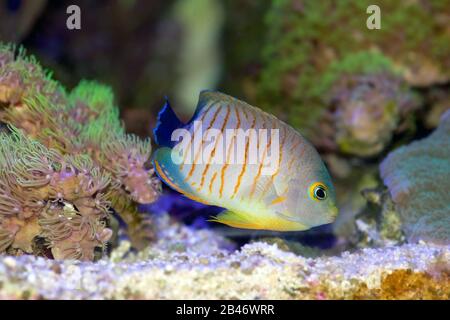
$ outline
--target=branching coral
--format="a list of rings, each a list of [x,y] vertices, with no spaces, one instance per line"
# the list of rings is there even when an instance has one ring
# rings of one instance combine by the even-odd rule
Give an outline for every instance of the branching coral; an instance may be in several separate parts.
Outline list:
[[[449,191],[450,183],[450,111],[447,111],[442,117],[439,127],[427,138],[417,141],[393,151],[380,165],[380,172],[384,183],[388,188],[396,209],[400,216],[403,231],[410,242],[424,240],[442,244],[450,244],[450,195]]]
[[[110,208],[104,203],[112,203],[114,208],[124,221],[129,221],[128,230],[137,248],[146,245],[152,236],[144,235],[142,230],[151,233],[152,229],[146,220],[137,213],[137,203],[151,203],[158,197],[160,186],[150,162],[151,145],[149,140],[142,141],[134,135],[126,134],[119,118],[119,111],[115,104],[112,92],[109,87],[93,82],[83,81],[68,94],[33,58],[26,57],[22,49],[16,55],[13,46],[1,46],[0,51],[0,121],[21,129],[28,137],[41,143],[37,154],[53,153],[55,158],[64,159],[57,162],[61,167],[64,184],[53,183],[54,187],[49,192],[49,196],[57,201],[59,205],[49,206],[45,213],[45,222],[57,225],[61,223],[65,226],[55,234],[42,225],[46,237],[53,240],[53,247],[61,246],[63,252],[71,252],[68,256],[81,258],[80,253],[73,253],[91,245],[76,240],[72,243],[59,244],[60,232],[69,230],[68,224],[59,220],[61,215],[56,212],[69,212],[68,208],[73,205],[80,211],[80,207],[93,208],[100,204],[102,212]],[[45,161],[27,154],[21,154],[16,157],[21,164],[20,169],[14,174],[26,189],[48,184],[53,173]],[[71,219],[70,225],[79,225],[85,230],[74,238],[95,237],[92,228],[99,223],[80,223],[77,219]],[[91,200],[82,203],[66,194],[77,190],[77,182]],[[73,170],[80,170],[75,180]],[[105,183],[102,177],[107,177],[112,182]],[[104,191],[100,194],[90,191],[100,189]],[[37,174],[30,180],[29,171]],[[114,207],[118,203],[127,203],[119,208]],[[89,180],[84,176],[88,173],[92,175]],[[24,197],[22,190],[16,192]],[[140,236],[133,234],[137,229]],[[87,216],[92,215],[86,211]]]

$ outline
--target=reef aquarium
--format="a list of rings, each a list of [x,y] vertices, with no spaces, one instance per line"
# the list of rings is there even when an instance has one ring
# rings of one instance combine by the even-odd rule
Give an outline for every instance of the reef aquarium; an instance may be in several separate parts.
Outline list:
[[[55,1],[45,0],[0,0],[0,299],[125,300],[179,300],[177,313],[203,315],[224,310],[191,309],[182,302],[197,300],[293,300],[416,299],[449,300],[450,294],[450,0],[341,0],[168,0]],[[239,314],[278,314],[271,305],[250,303],[224,311]]]

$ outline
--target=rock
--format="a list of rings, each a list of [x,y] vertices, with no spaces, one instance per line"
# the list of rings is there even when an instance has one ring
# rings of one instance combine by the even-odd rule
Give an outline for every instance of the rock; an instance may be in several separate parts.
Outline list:
[[[56,261],[30,256],[0,258],[0,297],[26,299],[405,299],[449,299],[450,283],[448,275],[449,267],[450,247],[425,244],[406,244],[401,246],[359,250],[354,252],[344,252],[340,256],[307,258],[280,250],[277,246],[259,242],[246,245],[237,251],[228,251],[212,246],[206,251],[194,245],[188,255],[188,260],[178,259],[179,253],[166,253],[162,242],[153,248],[159,255],[151,260],[142,256],[119,261],[103,260],[96,262]],[[192,231],[191,236],[197,241],[204,238],[198,231]],[[7,267],[13,260],[16,268]]]
[[[450,111],[447,111],[441,118],[439,126],[431,135],[426,138],[401,147],[390,153],[380,166],[380,173],[385,185],[388,187],[390,195],[400,216],[403,231],[409,242],[417,242],[421,240],[442,244],[450,244],[450,195],[449,191],[450,187]]]

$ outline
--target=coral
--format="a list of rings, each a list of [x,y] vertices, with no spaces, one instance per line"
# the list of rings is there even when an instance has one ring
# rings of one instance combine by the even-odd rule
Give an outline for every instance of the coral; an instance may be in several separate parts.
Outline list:
[[[346,248],[352,248],[356,245],[357,247],[366,246],[373,243],[374,238],[366,232],[376,229],[376,221],[373,221],[374,217],[372,208],[368,207],[368,201],[364,196],[363,190],[376,188],[379,184],[378,169],[376,165],[358,164],[353,163],[351,169],[347,175],[335,180],[336,188],[339,192],[337,195],[339,202],[340,213],[333,225],[333,232],[338,238],[338,244],[342,250]],[[360,220],[364,223],[355,223],[356,220]],[[361,231],[361,227],[366,230]],[[348,167],[351,164],[347,163]]]
[[[104,247],[111,236],[111,230],[106,227],[108,215],[108,204],[105,193],[110,181],[109,175],[100,171],[87,156],[79,156],[62,155],[23,135],[19,130],[11,128],[11,133],[0,133],[0,251],[4,251],[10,247],[25,253],[34,253],[32,245],[36,238],[43,238],[45,246],[51,249],[52,256],[57,259],[68,259],[93,260],[95,249]]]
[[[328,136],[327,140],[335,139],[338,149],[343,152],[359,156],[370,156],[378,154],[389,144],[394,133],[405,131],[406,126],[399,123],[408,121],[408,114],[417,106],[412,95],[403,87],[399,79],[389,74],[380,73],[367,75],[342,75],[331,90],[331,104],[335,111],[327,116],[328,124],[331,128],[335,124],[333,136]]]
[[[366,203],[361,207],[359,211],[353,219],[347,218],[346,223],[353,227],[349,230],[335,229],[341,238],[345,239],[347,246],[354,247],[380,247],[397,245],[405,243],[405,236],[402,230],[402,224],[401,219],[390,196],[386,188],[382,187],[363,189],[361,193]]]
[[[397,149],[390,153],[380,166],[380,173],[385,185],[388,187],[390,195],[401,220],[402,228],[409,242],[415,242],[419,240],[431,241],[437,243],[450,244],[450,193],[448,192],[450,180],[450,110],[442,116],[438,128],[428,137]]]
[[[266,17],[266,38],[263,53],[264,57],[256,104],[276,114],[297,128],[324,151],[340,151],[358,156],[377,156],[388,143],[395,132],[413,128],[401,126],[409,121],[405,111],[417,108],[418,101],[411,94],[409,87],[417,85],[426,86],[450,80],[449,68],[450,36],[447,24],[449,3],[433,0],[409,3],[405,6],[396,1],[390,0],[383,1],[380,5],[382,12],[390,12],[382,17],[383,24],[380,30],[370,30],[364,26],[366,9],[372,3],[368,1],[349,1],[329,2],[281,0],[273,2]],[[372,120],[379,124],[375,129]],[[365,132],[372,134],[368,140]]]
[[[413,1],[405,5],[393,0],[382,1],[377,5],[381,8],[382,24],[380,31],[366,29],[367,7],[372,4],[369,0],[332,2],[285,0],[271,1],[265,19],[262,59],[256,58],[260,65],[256,85],[255,104],[273,113],[293,126],[315,145],[324,158],[336,185],[340,214],[333,226],[338,238],[338,245],[345,249],[356,246],[396,244],[404,241],[398,210],[387,205],[373,206],[367,210],[367,202],[360,194],[363,189],[379,186],[378,163],[390,150],[423,134],[425,128],[432,128],[437,115],[446,107],[446,93],[450,76],[449,71],[450,35],[447,24],[450,2],[437,0]],[[431,87],[439,87],[442,92],[431,97],[426,96]],[[366,210],[370,215],[366,220],[363,216]],[[389,228],[391,222],[395,227]]]
[[[444,273],[440,278],[434,278],[430,274],[422,272],[415,273],[410,270],[397,270],[383,277],[379,292],[376,292],[376,297],[382,299],[399,299],[403,300],[420,299],[437,299],[448,300],[450,296],[449,294],[450,282],[449,275]],[[361,298],[358,295],[357,298]]]
[[[31,256],[11,257],[0,257],[0,297],[29,299],[249,299],[448,299],[450,290],[449,271],[450,248],[421,244],[414,244],[374,249],[363,249],[353,252],[344,252],[339,256],[307,258],[281,250],[277,246],[259,242],[248,244],[236,251],[226,245],[223,238],[208,230],[195,231],[175,223],[171,223],[165,215],[156,218],[161,233],[156,244],[141,252],[135,253],[129,251],[130,243],[122,242],[109,258],[96,262],[53,261]]]
[[[119,111],[114,102],[114,97],[110,88],[92,81],[83,81],[68,94],[33,58],[26,57],[22,49],[16,53],[12,46],[4,45],[0,49],[0,121],[23,130],[28,137],[40,142],[46,147],[56,151],[61,157],[65,156],[80,157],[89,159],[100,175],[110,176],[111,183],[106,186],[104,197],[124,220],[128,222],[128,230],[135,246],[140,248],[146,245],[152,237],[153,229],[146,219],[137,213],[137,204],[142,203],[152,203],[159,195],[160,181],[156,178],[150,161],[151,145],[149,140],[142,140],[135,136],[124,132],[123,126],[119,119]]]
[[[442,87],[432,88],[427,96],[427,102],[429,105],[430,110],[426,115],[424,120],[425,127],[430,128],[436,128],[439,123],[440,118],[445,111],[450,109],[450,91],[447,85]]]

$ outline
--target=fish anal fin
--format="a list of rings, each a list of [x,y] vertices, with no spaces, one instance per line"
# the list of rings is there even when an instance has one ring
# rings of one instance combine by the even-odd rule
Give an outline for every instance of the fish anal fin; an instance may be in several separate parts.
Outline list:
[[[218,222],[233,227],[247,229],[261,229],[261,227],[257,224],[247,219],[242,215],[236,212],[232,211],[224,211],[218,215],[209,220],[209,221]]]

